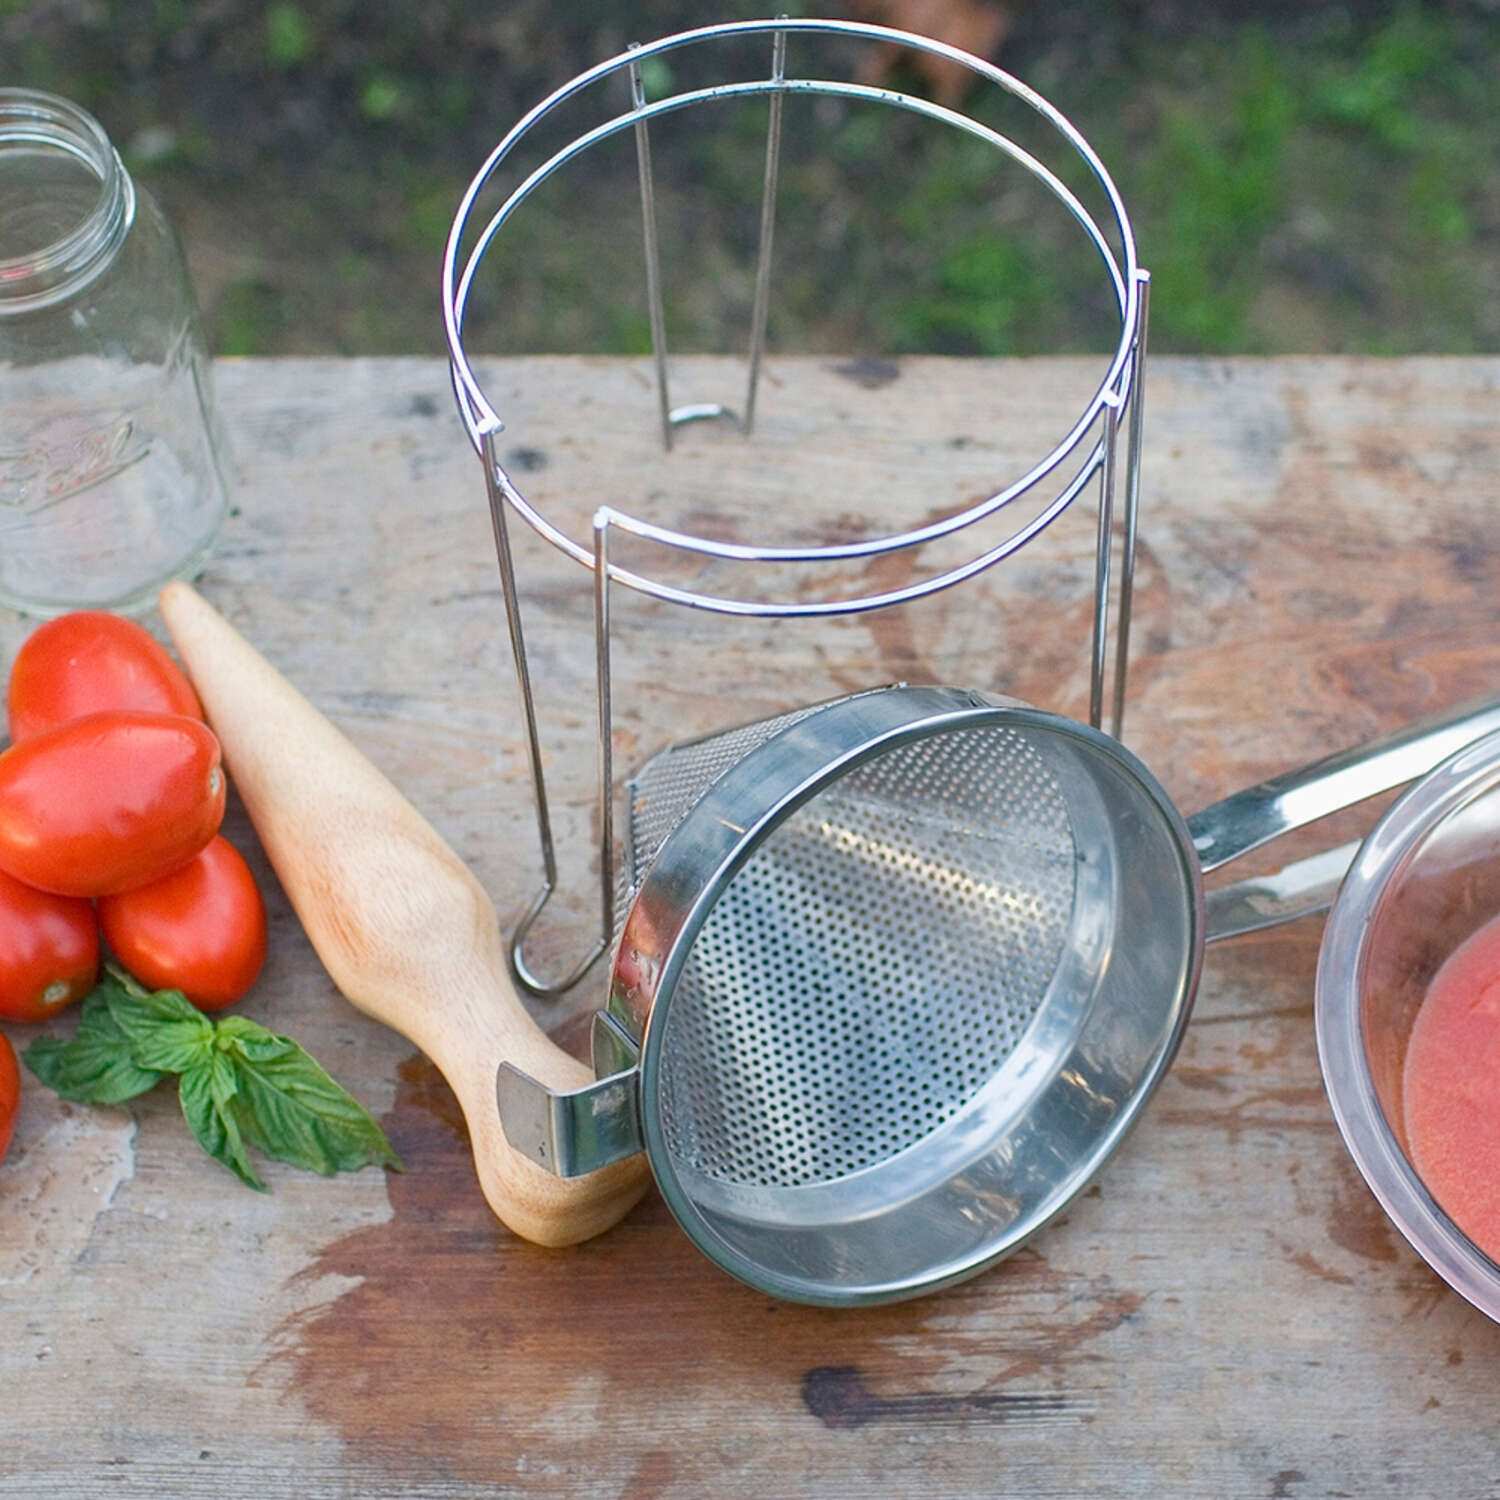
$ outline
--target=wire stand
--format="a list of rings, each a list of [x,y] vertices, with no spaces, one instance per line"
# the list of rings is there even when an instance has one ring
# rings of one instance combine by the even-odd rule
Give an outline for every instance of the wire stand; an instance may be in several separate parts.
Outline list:
[[[456,403],[483,469],[522,707],[543,865],[543,885],[511,935],[511,961],[518,982],[534,996],[552,998],[568,991],[611,946],[617,929],[610,655],[610,592],[616,584],[665,602],[728,615],[787,618],[846,615],[908,603],[973,578],[1027,545],[1088,489],[1096,489],[1098,512],[1090,656],[1090,723],[1120,735],[1124,714],[1138,511],[1149,273],[1140,267],[1126,210],[1105,167],[1077,129],[1043,97],[994,65],[930,38],[859,22],[782,18],[706,26],[637,46],[580,74],[533,108],[500,141],[473,179],[455,215],[443,261],[444,317]],[[748,439],[753,431],[766,338],[785,100],[794,96],[855,100],[896,109],[942,123],[981,141],[1027,173],[1055,197],[1093,244],[1109,282],[1120,330],[1105,373],[1076,420],[1055,446],[1014,482],[951,515],[908,530],[827,545],[778,547],[720,541],[664,526],[607,504],[595,512],[589,537],[571,537],[528,500],[501,462],[496,441],[505,426],[481,386],[465,347],[465,322],[477,273],[488,249],[529,196],[582,153],[626,131],[634,135],[658,419],[666,450],[682,425],[706,419],[734,423]],[[767,98],[768,111],[753,303],[741,409],[710,401],[674,405],[670,392],[651,128],[663,116],[725,100]],[[558,869],[509,525],[513,515],[592,573],[596,664],[600,901],[598,942],[565,975],[546,979],[532,971],[524,952],[527,936],[557,887]],[[755,598],[695,591],[611,560],[611,540],[618,532],[673,553],[795,570],[798,565],[852,561],[915,548],[976,526],[1022,499],[1040,507],[1003,537],[932,576],[886,591],[839,598]],[[788,69],[788,43],[831,40],[839,44],[896,45],[956,62],[1027,107],[1051,127],[1073,166],[1081,162],[1108,205],[1107,233],[1058,173],[1014,140],[970,115],[903,92],[850,79],[796,75]],[[570,141],[530,172],[482,224],[477,201],[518,146],[567,102],[622,75],[628,86],[628,107]],[[651,60],[746,37],[769,42],[766,75],[679,92],[648,102],[643,68]],[[1110,675],[1111,585],[1117,497],[1122,491],[1121,540]]]

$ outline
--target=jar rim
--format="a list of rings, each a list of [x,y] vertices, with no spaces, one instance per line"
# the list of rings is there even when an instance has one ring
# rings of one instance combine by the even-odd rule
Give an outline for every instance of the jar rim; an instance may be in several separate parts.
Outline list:
[[[71,156],[98,176],[99,194],[92,207],[71,228],[51,242],[17,257],[0,259],[0,315],[42,307],[66,297],[96,277],[115,256],[133,221],[136,199],[131,179],[102,125],[93,115],[61,96],[30,88],[0,87],[0,155],[10,149],[50,149]]]

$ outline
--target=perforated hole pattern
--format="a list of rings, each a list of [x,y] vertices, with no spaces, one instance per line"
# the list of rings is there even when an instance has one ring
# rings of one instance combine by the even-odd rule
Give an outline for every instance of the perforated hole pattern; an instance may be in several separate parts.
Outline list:
[[[1002,1065],[1035,1015],[1068,937],[1075,880],[1075,844],[1065,796],[1024,734],[999,726],[938,732],[884,753],[831,784],[774,832],[726,889],[696,940],[668,1011],[659,1105],[666,1143],[677,1165],[729,1184],[779,1189],[830,1182],[885,1160],[953,1119]]]
[[[820,708],[815,704],[710,736],[701,740],[671,747],[644,765],[629,785],[627,859],[624,876],[629,894],[637,887],[666,838],[715,780],[761,744]]]

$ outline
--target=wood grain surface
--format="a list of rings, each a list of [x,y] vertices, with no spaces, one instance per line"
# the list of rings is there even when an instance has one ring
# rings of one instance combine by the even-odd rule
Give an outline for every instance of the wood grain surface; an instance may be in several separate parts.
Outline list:
[[[1343,1150],[1320,1081],[1311,1019],[1318,919],[1212,948],[1181,1055],[1123,1150],[1068,1212],[1007,1262],[949,1292],[881,1309],[838,1313],[775,1302],[734,1282],[694,1249],[654,1193],[602,1238],[562,1251],[513,1238],[485,1206],[455,1100],[430,1061],[340,998],[314,956],[233,798],[226,828],[267,884],[272,955],[245,1012],[299,1039],[382,1119],[408,1170],[325,1180],[268,1164],[269,1195],[250,1193],[193,1146],[168,1089],[116,1110],[65,1105],[28,1079],[14,1144],[0,1171],[0,1356],[6,1393],[0,1495],[349,1497],[1050,1496],[1500,1496],[1495,1390],[1500,1330],[1450,1292],[1393,1230]],[[1141,550],[1127,739],[1187,812],[1263,777],[1500,686],[1500,360],[1155,360],[1148,382]],[[481,475],[435,360],[222,362],[215,373],[233,454],[235,508],[200,590],[379,767],[470,866],[508,923],[537,887],[535,828]],[[524,492],[573,535],[605,501],[737,540],[836,539],[940,518],[1026,469],[1068,425],[1100,372],[1087,361],[769,362],[755,439],[703,424],[659,452],[648,366],[625,360],[520,360],[486,367],[508,465]],[[621,597],[616,619],[616,754],[625,769],[668,741],[895,677],[989,687],[1074,715],[1084,711],[1093,509],[1082,502],[1043,538],[980,580],[901,609],[818,624],[732,620]],[[591,922],[593,660],[588,575],[527,532],[516,537],[564,872],[557,913],[538,936],[538,963],[566,963]],[[867,590],[918,577],[940,552],[749,584],[719,564],[675,573],[703,586]],[[578,1054],[598,989],[586,981],[568,1001],[532,1014]],[[681,400],[734,399],[734,364],[681,361]],[[0,637],[6,663],[30,624],[5,616]]]

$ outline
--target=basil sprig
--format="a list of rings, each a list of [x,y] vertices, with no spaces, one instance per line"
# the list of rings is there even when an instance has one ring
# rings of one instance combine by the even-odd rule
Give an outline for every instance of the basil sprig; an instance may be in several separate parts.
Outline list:
[[[267,1190],[251,1164],[248,1149],[326,1175],[375,1163],[401,1170],[401,1162],[377,1122],[297,1044],[236,1013],[213,1022],[176,991],[150,991],[112,964],[82,1006],[77,1031],[71,1041],[40,1037],[22,1054],[30,1071],[65,1098],[85,1103],[119,1104],[148,1091],[168,1076],[177,1076],[179,1102],[190,1129],[204,1150],[256,1190]]]

